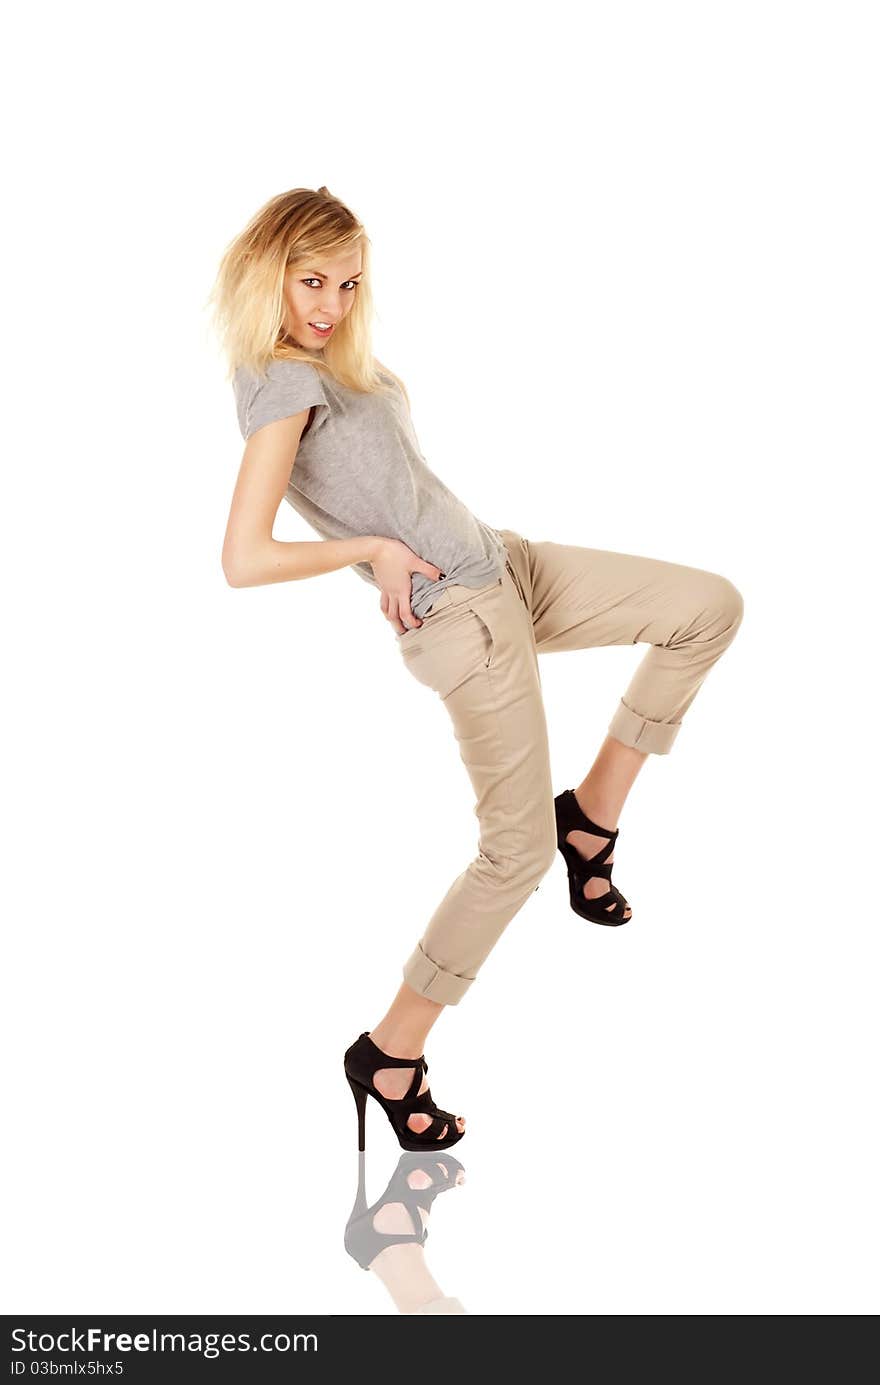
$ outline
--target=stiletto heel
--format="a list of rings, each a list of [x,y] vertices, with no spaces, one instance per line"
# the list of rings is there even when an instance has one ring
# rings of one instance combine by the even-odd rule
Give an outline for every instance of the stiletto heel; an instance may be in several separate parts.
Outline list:
[[[557,830],[557,844],[568,869],[570,904],[573,911],[586,920],[605,926],[619,926],[630,921],[632,915],[626,916],[628,901],[611,881],[612,866],[606,859],[612,854],[619,829],[613,831],[595,824],[581,809],[573,791],[568,789],[554,799]],[[585,858],[566,838],[571,831],[580,831],[607,838],[605,844],[593,857]],[[584,897],[583,888],[588,879],[600,877],[608,881],[610,890],[592,899]]]
[[[363,1153],[365,1149],[365,1117],[367,1090],[346,1074],[357,1108],[358,1120],[358,1146],[359,1152]]]
[[[359,1127],[359,1151],[365,1148],[364,1132],[366,1096],[371,1095],[384,1109],[401,1147],[405,1150],[417,1152],[446,1150],[458,1142],[465,1133],[457,1128],[455,1116],[439,1108],[433,1100],[429,1088],[419,1094],[422,1078],[429,1068],[423,1056],[410,1059],[402,1059],[383,1053],[365,1030],[344,1054],[345,1073],[358,1107]],[[414,1070],[410,1086],[404,1098],[394,1099],[386,1097],[374,1086],[373,1077],[377,1071],[389,1067],[410,1068]],[[424,1132],[418,1133],[408,1125],[408,1117],[414,1114],[422,1114],[432,1117],[430,1124]]]

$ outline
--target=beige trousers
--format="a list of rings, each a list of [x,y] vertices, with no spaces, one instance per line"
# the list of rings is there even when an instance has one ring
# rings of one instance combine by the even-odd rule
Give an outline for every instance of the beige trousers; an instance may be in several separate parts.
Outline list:
[[[537,655],[543,653],[640,642],[650,645],[612,716],[607,731],[622,743],[648,753],[667,754],[680,730],[681,720],[713,664],[730,644],[742,620],[743,598],[731,581],[713,572],[647,557],[548,542],[532,542],[514,531],[500,530],[511,558],[502,577],[479,589],[454,584],[443,589],[420,626],[397,636],[401,655],[412,676],[440,697],[452,721],[461,757],[473,785],[479,830],[479,853],[452,883],[403,969],[404,980],[418,993],[443,1004],[458,1004],[508,923],[535,890],[555,859],[556,831],[548,742]]]

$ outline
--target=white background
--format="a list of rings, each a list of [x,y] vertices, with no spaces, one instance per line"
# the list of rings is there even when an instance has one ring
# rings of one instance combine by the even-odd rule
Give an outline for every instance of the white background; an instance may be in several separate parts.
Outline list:
[[[205,303],[223,249],[263,201],[286,188],[326,184],[361,217],[374,247],[375,352],[406,380],[426,461],[485,522],[541,538],[655,556],[722,572],[744,593],[745,622],[691,708],[671,755],[649,759],[622,814],[614,877],[635,910],[628,928],[594,929],[569,911],[562,858],[511,924],[462,1004],[443,1013],[426,1046],[436,1100],[468,1116],[464,1185],[435,1201],[425,1258],[441,1289],[474,1314],[845,1314],[876,1312],[875,1022],[876,512],[867,502],[877,463],[878,186],[877,8],[860,3],[296,4],[19,7],[9,24],[3,361],[7,392],[2,552],[5,600],[5,1285],[5,1312],[396,1313],[395,1302],[342,1249],[357,1173],[355,1113],[340,1061],[353,1037],[378,1023],[431,911],[477,849],[473,799],[443,705],[404,670],[376,591],[347,569],[310,582],[232,590],[219,560],[242,443]],[[541,658],[556,792],[582,780],[643,649],[616,647]],[[367,1160],[370,1199],[379,1197],[400,1153],[383,1113],[370,1103]],[[286,505],[275,536],[316,537]]]

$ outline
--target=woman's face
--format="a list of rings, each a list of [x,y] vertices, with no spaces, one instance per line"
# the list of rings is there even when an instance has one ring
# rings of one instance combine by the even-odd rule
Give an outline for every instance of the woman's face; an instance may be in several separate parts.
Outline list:
[[[286,310],[285,326],[288,333],[298,345],[310,350],[321,351],[353,306],[361,271],[362,256],[359,248],[333,259],[313,260],[287,270],[284,291]],[[319,331],[315,323],[329,327],[329,331]]]

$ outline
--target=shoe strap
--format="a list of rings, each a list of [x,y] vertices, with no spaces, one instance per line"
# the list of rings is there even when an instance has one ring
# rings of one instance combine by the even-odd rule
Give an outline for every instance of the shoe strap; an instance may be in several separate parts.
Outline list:
[[[557,817],[564,836],[570,831],[579,830],[608,838],[609,845],[615,842],[620,828],[612,830],[597,824],[584,813],[577,800],[573,790],[569,789],[563,792],[556,801],[557,805]]]
[[[374,1080],[376,1071],[387,1067],[414,1068],[412,1079],[405,1097],[398,1100],[406,1100],[411,1098],[417,1093],[427,1066],[423,1055],[415,1059],[402,1059],[384,1053],[371,1039],[365,1031],[360,1038],[370,1062],[371,1071],[370,1084],[378,1092]],[[394,1101],[399,1099],[382,1098],[386,1101]]]
[[[618,889],[612,884],[609,891],[588,903],[600,905],[603,913],[607,914],[608,918],[615,919],[624,915],[628,902]],[[606,906],[614,902],[614,908],[609,910]]]
[[[377,1063],[377,1067],[409,1067],[414,1066],[427,1068],[423,1054],[416,1058],[400,1058],[384,1053],[371,1039],[368,1032],[363,1032],[359,1038],[369,1052],[376,1058],[381,1059],[381,1062]]]
[[[574,868],[580,873],[587,872],[587,879],[590,875],[603,877],[610,880],[614,863],[608,863],[607,859],[613,849],[613,842],[608,842],[594,855],[588,858],[583,856],[578,848],[566,840],[565,845],[566,854],[571,853]]]
[[[407,1137],[419,1141],[424,1141],[428,1143],[435,1143],[442,1139],[447,1139],[452,1133],[459,1134],[453,1120],[445,1120],[442,1113],[433,1117],[432,1122],[424,1131],[420,1132],[413,1131],[411,1127],[406,1127]],[[447,1127],[445,1136],[441,1136],[444,1125]]]
[[[396,1099],[392,1098],[384,1098],[387,1104],[394,1107],[396,1111],[404,1112],[408,1115],[417,1113],[422,1114],[436,1113],[439,1109],[433,1099],[429,1087],[423,1093],[408,1093],[405,1097]]]
[[[447,1134],[458,1133],[455,1115],[440,1108],[434,1100],[429,1088],[418,1095],[412,1095],[399,1099],[385,1099],[385,1105],[393,1108],[395,1116],[400,1116],[406,1129],[407,1135],[428,1141],[439,1139],[443,1125],[447,1125]],[[432,1117],[432,1122],[424,1132],[416,1132],[407,1124],[409,1115],[418,1114]]]

